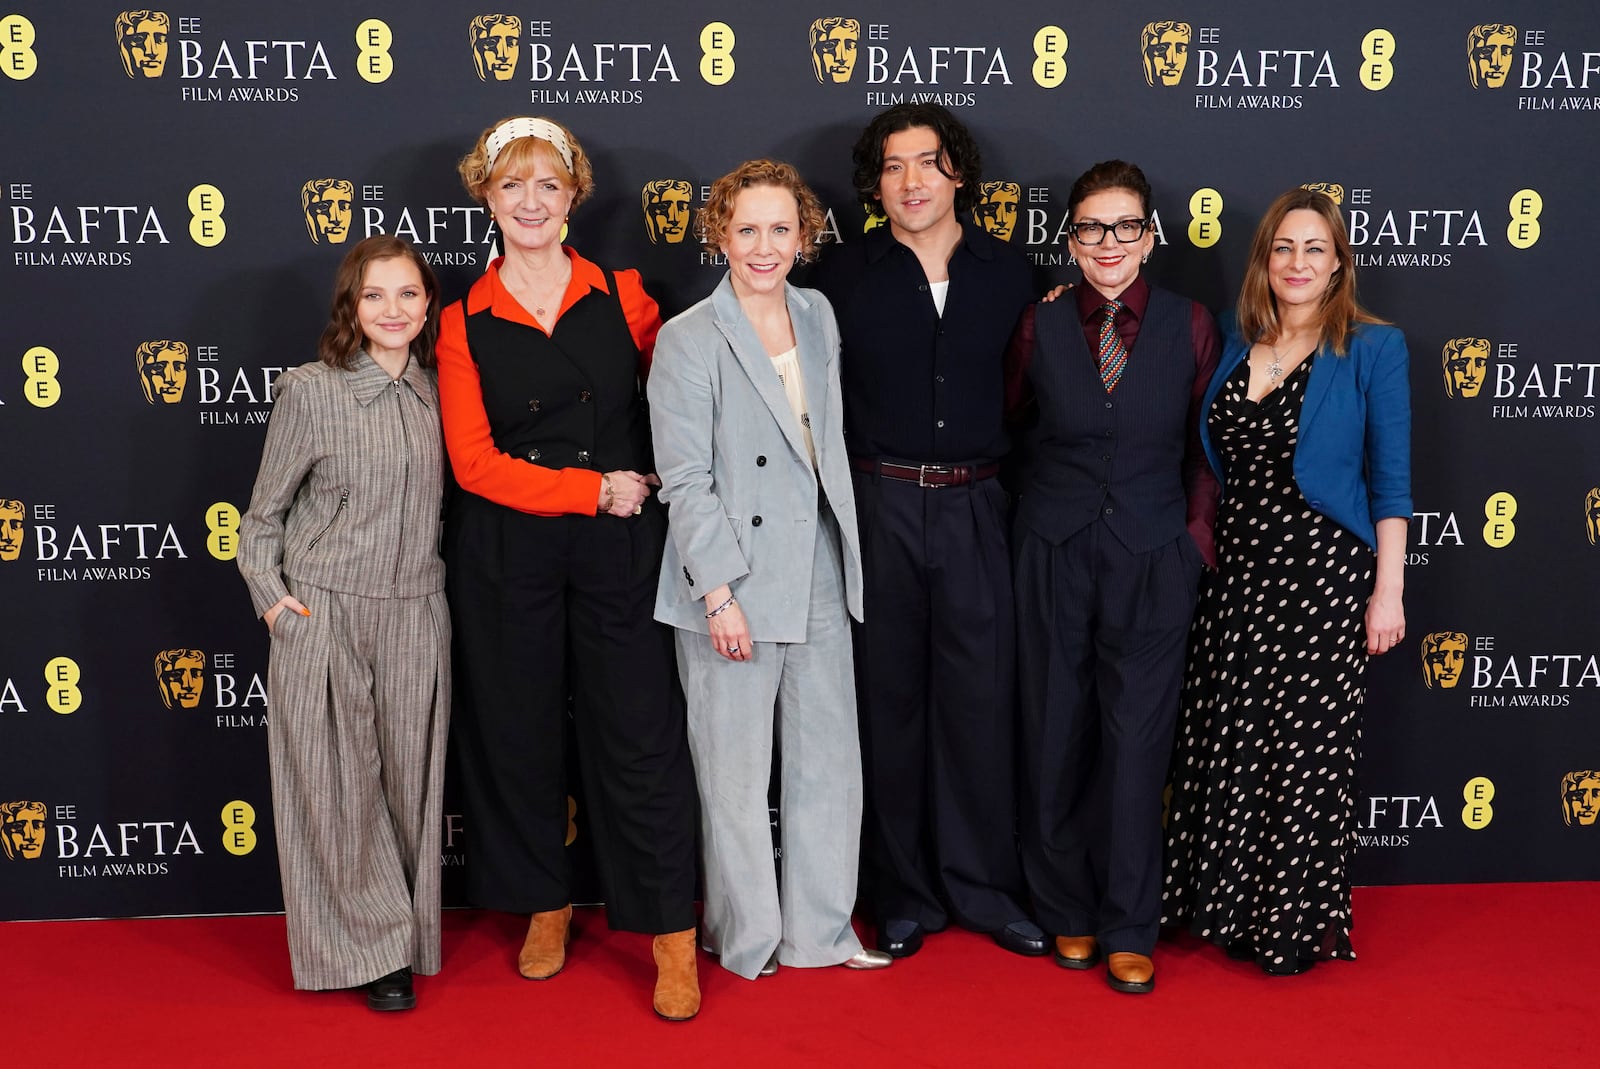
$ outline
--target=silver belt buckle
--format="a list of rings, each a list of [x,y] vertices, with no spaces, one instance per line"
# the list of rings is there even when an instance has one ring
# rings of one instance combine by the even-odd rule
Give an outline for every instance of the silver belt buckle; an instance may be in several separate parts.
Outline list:
[[[922,488],[940,488],[950,484],[949,482],[943,483],[931,483],[926,480],[929,473],[953,475],[955,469],[949,466],[922,464],[919,468],[918,485]]]

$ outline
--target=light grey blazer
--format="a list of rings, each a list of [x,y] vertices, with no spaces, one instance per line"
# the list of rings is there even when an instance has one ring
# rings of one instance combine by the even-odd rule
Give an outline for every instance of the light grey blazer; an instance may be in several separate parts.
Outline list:
[[[846,603],[853,618],[862,618],[861,557],[849,463],[845,449],[839,366],[840,338],[831,306],[821,292],[785,285],[818,465],[814,474],[800,428],[764,347],[743,312],[726,275],[711,295],[663,325],[656,342],[648,386],[656,466],[662,481],[661,497],[669,506],[669,527],[654,616],[675,627],[709,634],[703,599],[708,591],[730,582],[756,642],[804,642],[819,511],[818,484],[841,529]]]

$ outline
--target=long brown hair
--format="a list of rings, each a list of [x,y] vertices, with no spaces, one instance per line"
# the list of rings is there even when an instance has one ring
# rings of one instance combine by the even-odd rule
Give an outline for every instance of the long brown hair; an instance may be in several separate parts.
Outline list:
[[[1357,300],[1353,257],[1345,226],[1334,201],[1323,192],[1294,188],[1282,194],[1270,205],[1255,232],[1237,305],[1238,326],[1243,337],[1252,342],[1271,342],[1277,340],[1282,330],[1275,297],[1271,289],[1268,265],[1279,226],[1290,211],[1309,210],[1320,216],[1328,226],[1337,261],[1318,309],[1319,344],[1342,356],[1346,353],[1349,337],[1355,324],[1385,322],[1364,309]]]
[[[352,248],[342,262],[335,279],[329,321],[318,342],[318,357],[323,363],[347,371],[353,366],[355,354],[363,349],[366,341],[359,322],[357,308],[367,268],[372,262],[396,258],[407,258],[417,267],[428,299],[428,310],[423,328],[409,346],[411,355],[421,367],[430,368],[435,364],[434,348],[439,326],[440,299],[437,281],[429,265],[405,240],[391,235],[380,234],[363,239]]]

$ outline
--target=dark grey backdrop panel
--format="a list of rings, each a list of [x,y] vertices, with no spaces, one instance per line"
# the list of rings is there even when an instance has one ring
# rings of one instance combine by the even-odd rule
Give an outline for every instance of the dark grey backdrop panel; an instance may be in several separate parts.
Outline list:
[[[1359,251],[1363,300],[1405,329],[1413,357],[1416,504],[1405,645],[1374,665],[1366,716],[1356,876],[1367,883],[1600,878],[1600,834],[1575,774],[1600,767],[1600,557],[1590,492],[1600,486],[1596,348],[1587,329],[1591,191],[1600,100],[1600,20],[1588,2],[1493,4],[1464,17],[1455,3],[1294,5],[1251,0],[1128,5],[847,3],[757,8],[689,0],[674,5],[289,2],[250,6],[204,1],[153,16],[105,3],[24,3],[0,20],[0,294],[0,500],[0,562],[0,802],[14,803],[0,860],[0,918],[266,911],[280,908],[264,750],[266,642],[230,560],[238,510],[248,501],[276,370],[310,359],[336,264],[351,239],[379,230],[404,233],[436,263],[448,297],[459,295],[486,264],[488,223],[458,187],[453,165],[482,127],[513,113],[551,114],[572,127],[595,158],[596,196],[573,217],[572,243],[606,265],[637,266],[669,315],[707,294],[721,273],[710,251],[647,229],[641,194],[656,180],[688,182],[694,204],[717,175],[748,156],[794,160],[831,207],[839,241],[858,240],[866,216],[850,186],[848,150],[863,121],[888,103],[931,95],[963,115],[982,139],[985,173],[1018,208],[1010,240],[1034,258],[1041,285],[1076,276],[1058,241],[1070,180],[1096,159],[1126,156],[1150,174],[1163,232],[1151,275],[1221,310],[1233,298],[1255,218],[1279,190],[1309,181],[1335,184]],[[350,225],[312,241],[301,189],[317,179],[341,179]],[[139,346],[154,340],[159,372],[184,358],[182,391],[147,402]],[[813,65],[812,21],[845,18],[822,28],[853,61],[824,82]],[[459,871],[468,835],[452,805],[443,863]],[[1454,338],[1482,360],[1451,381],[1443,354]],[[1145,59],[1182,64],[1173,84],[1146,84]],[[475,34],[509,77],[474,63]],[[1446,671],[1425,677],[1424,638]],[[580,791],[573,849],[586,848]]]

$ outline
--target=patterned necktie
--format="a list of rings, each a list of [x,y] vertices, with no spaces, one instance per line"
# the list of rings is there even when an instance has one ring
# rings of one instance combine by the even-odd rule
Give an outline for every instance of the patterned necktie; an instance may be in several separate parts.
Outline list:
[[[1100,311],[1104,313],[1100,334],[1098,355],[1100,376],[1108,394],[1114,390],[1126,366],[1128,351],[1115,325],[1115,315],[1123,306],[1122,302],[1114,300],[1100,306]]]

